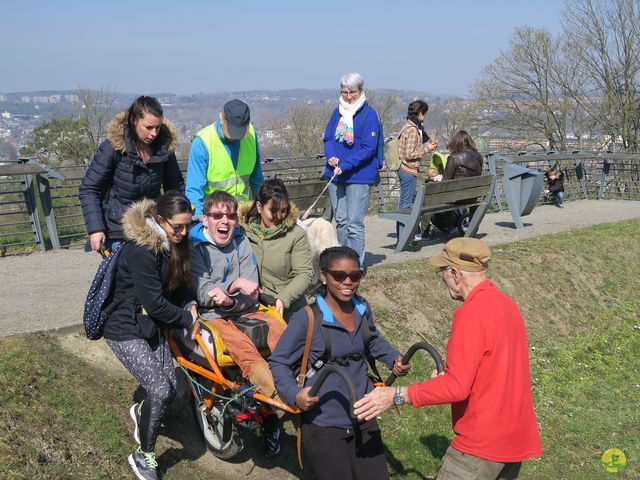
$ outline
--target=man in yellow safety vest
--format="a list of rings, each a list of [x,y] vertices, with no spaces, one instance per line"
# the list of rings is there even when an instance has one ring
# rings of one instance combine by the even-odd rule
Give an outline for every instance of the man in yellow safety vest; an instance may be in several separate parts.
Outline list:
[[[186,195],[195,209],[194,216],[202,215],[203,199],[218,189],[226,191],[240,202],[255,198],[256,193],[264,179],[260,162],[260,153],[256,133],[250,122],[250,110],[247,104],[237,99],[225,103],[219,120],[199,131],[194,138],[190,148],[186,182]]]

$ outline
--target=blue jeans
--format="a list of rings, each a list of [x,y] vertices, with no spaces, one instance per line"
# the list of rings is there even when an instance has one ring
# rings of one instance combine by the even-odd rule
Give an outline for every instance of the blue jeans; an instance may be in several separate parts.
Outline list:
[[[398,209],[403,209],[411,207],[415,199],[417,187],[417,177],[410,174],[400,169],[396,172],[400,183],[400,195]]]
[[[558,206],[559,205],[563,205],[564,197],[564,191],[558,191],[560,192],[556,192],[553,194],[556,198]]]
[[[415,199],[417,188],[417,177],[410,174],[398,168],[397,173],[400,184],[400,193],[398,209],[412,208],[411,207]],[[399,238],[400,228],[400,224],[396,223],[396,238]]]
[[[332,182],[329,187],[329,194],[332,207],[334,211],[338,241],[343,246],[347,246],[355,250],[360,257],[360,267],[364,268],[365,246],[365,237],[364,218],[369,208],[370,192],[370,185],[366,184],[356,184],[338,183]]]

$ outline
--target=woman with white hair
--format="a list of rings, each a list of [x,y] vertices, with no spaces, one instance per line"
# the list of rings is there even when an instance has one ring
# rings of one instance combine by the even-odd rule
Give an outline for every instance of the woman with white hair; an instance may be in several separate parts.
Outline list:
[[[364,81],[359,73],[348,73],[340,79],[340,95],[338,107],[334,110],[326,128],[324,136],[324,146],[327,163],[324,174],[328,178],[335,177],[329,188],[330,198],[335,217],[338,240],[341,245],[350,247],[358,253],[360,260],[360,266],[364,269],[365,242],[364,218],[368,210],[370,186],[377,182],[378,171],[383,163],[383,136],[382,127],[377,114],[368,103],[363,89]]]

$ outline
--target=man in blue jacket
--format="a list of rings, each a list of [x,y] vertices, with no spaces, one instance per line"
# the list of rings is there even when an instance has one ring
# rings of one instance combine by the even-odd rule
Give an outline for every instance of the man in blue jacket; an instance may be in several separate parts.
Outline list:
[[[383,138],[382,126],[374,109],[368,105],[363,88],[364,81],[359,73],[347,73],[340,80],[341,94],[338,107],[334,110],[325,131],[324,138],[324,146],[327,163],[324,174],[328,178],[335,177],[329,188],[329,194],[335,217],[338,240],[341,245],[351,247],[359,254],[361,268],[364,268],[365,250],[365,236],[364,219],[369,207],[370,187],[378,180],[378,171],[383,164]]]

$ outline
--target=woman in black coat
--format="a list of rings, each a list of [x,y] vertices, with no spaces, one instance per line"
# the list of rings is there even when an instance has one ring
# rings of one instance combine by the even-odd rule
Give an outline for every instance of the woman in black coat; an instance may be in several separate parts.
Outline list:
[[[475,143],[469,134],[463,130],[459,130],[454,136],[447,146],[450,152],[446,165],[443,180],[448,180],[478,176],[482,175],[483,165],[483,156],[477,151]]]
[[[108,345],[127,370],[139,381],[146,394],[143,401],[132,406],[129,411],[135,426],[133,437],[140,446],[128,460],[137,477],[146,480],[156,478],[156,463],[154,451],[158,428],[166,407],[176,394],[176,375],[168,343],[162,332],[162,327],[189,328],[193,339],[199,328],[195,303],[186,310],[180,307],[188,298],[185,293],[190,288],[191,276],[188,230],[192,217],[190,202],[179,192],[167,192],[155,201],[146,199],[136,203],[123,216],[124,233],[127,241],[121,245],[114,284],[114,300],[118,305],[105,322],[103,335]]]
[[[142,96],[135,100],[126,112],[119,113],[109,122],[107,139],[99,147],[85,174],[79,189],[79,196],[85,223],[88,231],[91,250],[99,251],[101,244],[111,248],[124,237],[121,222],[122,216],[132,203],[143,198],[156,199],[161,193],[161,189],[184,191],[184,182],[174,152],[177,141],[177,132],[173,124],[163,118],[163,111],[159,102],[153,97]]]

